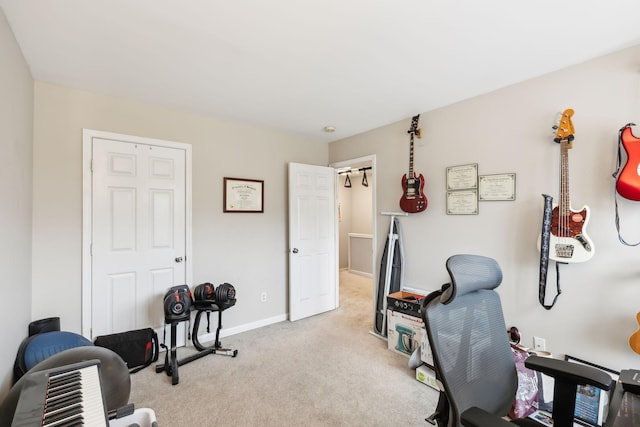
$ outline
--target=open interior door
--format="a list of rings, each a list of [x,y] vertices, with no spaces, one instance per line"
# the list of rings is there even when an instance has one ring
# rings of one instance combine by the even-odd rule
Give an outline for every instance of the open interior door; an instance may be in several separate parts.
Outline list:
[[[328,167],[290,163],[289,168],[289,319],[293,321],[335,309],[337,305],[337,258],[335,241],[336,237],[335,194],[335,169]]]

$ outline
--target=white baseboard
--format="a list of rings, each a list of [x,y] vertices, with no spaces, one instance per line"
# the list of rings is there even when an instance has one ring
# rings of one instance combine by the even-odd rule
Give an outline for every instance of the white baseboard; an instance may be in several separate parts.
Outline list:
[[[353,274],[367,277],[371,278],[374,276],[370,273],[361,271],[350,269],[348,271]]]
[[[277,316],[238,326],[231,328],[223,328],[220,332],[220,338],[231,336],[237,334],[281,322],[288,319],[288,314],[283,314]],[[215,328],[212,332],[202,335],[197,338],[202,343],[215,340]]]

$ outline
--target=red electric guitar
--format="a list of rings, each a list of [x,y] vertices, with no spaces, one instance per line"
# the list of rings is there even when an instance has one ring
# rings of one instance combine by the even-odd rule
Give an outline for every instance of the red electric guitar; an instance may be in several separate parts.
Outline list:
[[[631,128],[631,123],[621,130],[620,141],[627,155],[627,160],[621,172],[617,175],[616,188],[617,192],[624,198],[635,201],[640,201],[640,139],[633,135]]]
[[[424,178],[422,174],[416,175],[413,169],[414,135],[421,139],[421,129],[418,128],[419,115],[415,115],[412,119],[411,127],[408,132],[410,135],[410,157],[408,174],[404,174],[402,178],[403,195],[400,200],[400,207],[404,212],[411,213],[416,213],[424,211],[427,207],[428,201],[423,191],[425,182]]]
[[[588,206],[583,206],[581,210],[577,211],[572,210],[569,194],[569,170],[568,149],[572,148],[574,137],[574,128],[571,118],[575,111],[571,109],[566,109],[562,114],[560,121],[557,125],[554,141],[560,144],[561,151],[559,203],[552,209],[551,232],[549,250],[549,259],[563,263],[574,263],[587,261],[594,255],[595,249],[593,243],[585,231],[590,215],[590,210]],[[541,239],[539,236],[538,244],[540,250]]]

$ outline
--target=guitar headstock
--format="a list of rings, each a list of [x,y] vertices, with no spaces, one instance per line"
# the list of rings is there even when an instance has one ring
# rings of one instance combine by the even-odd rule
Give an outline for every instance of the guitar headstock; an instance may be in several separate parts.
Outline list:
[[[420,115],[412,116],[412,120],[411,127],[408,131],[409,134],[413,136],[414,135],[419,138],[421,138],[421,129],[418,128],[418,124]]]
[[[554,139],[555,143],[560,143],[564,141],[568,143],[568,148],[571,148],[571,142],[573,141],[575,132],[573,124],[571,118],[574,113],[574,109],[565,109],[561,115],[558,122],[553,127],[556,132]]]

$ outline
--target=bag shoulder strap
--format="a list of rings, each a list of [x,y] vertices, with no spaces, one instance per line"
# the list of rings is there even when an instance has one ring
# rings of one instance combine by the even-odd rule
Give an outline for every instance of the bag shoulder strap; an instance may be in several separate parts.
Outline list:
[[[546,291],[547,275],[549,259],[549,252],[552,216],[552,197],[543,193],[544,203],[544,207],[541,234],[540,255],[539,278],[539,301],[543,308],[550,310],[555,304],[558,297],[561,293],[559,267],[558,263],[556,261],[556,293],[551,304],[549,305],[545,304]]]

